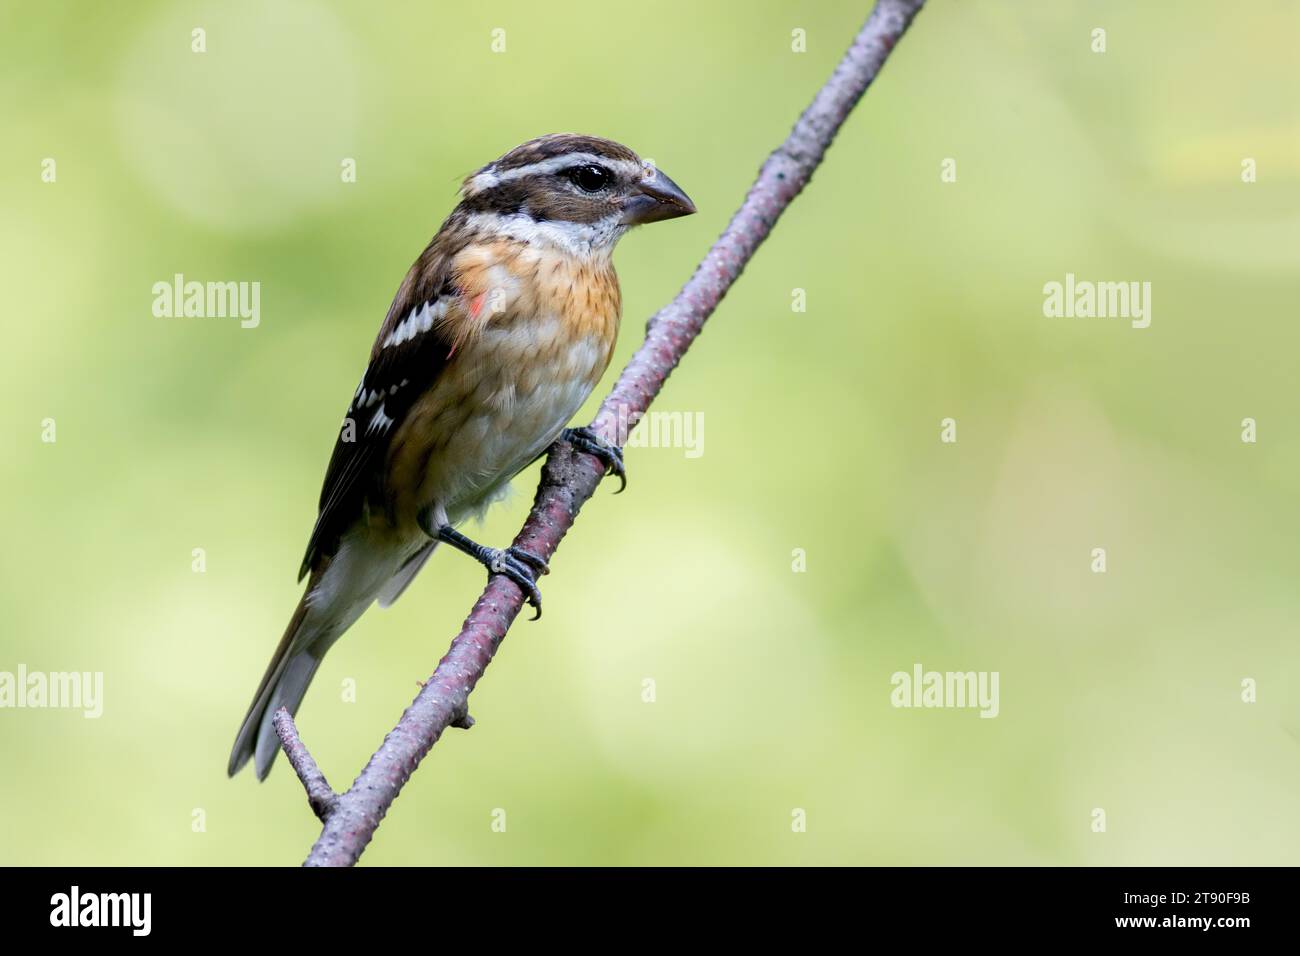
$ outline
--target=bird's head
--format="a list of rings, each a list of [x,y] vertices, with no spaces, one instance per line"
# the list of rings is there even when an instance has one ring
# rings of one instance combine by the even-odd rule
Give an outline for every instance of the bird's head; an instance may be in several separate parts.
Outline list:
[[[689,215],[697,211],[691,200],[668,176],[625,146],[607,139],[577,134],[554,134],[527,141],[465,179],[458,209],[472,229],[504,233],[531,242],[549,243],[580,254],[609,254],[620,237],[632,226]]]

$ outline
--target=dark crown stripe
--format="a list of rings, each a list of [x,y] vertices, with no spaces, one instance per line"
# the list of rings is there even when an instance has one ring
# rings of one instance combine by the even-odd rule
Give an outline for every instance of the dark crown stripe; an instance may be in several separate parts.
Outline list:
[[[637,162],[638,158],[633,151],[616,142],[598,137],[575,134],[552,134],[525,143],[507,153],[489,167],[501,171],[522,167],[569,153],[588,153],[610,159]]]

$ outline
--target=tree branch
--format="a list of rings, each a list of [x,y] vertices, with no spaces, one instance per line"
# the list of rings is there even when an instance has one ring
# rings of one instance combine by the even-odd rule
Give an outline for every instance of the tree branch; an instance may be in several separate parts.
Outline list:
[[[286,708],[281,707],[273,714],[273,726],[281,742],[282,747],[291,765],[306,789],[309,805],[323,823],[334,810],[339,796],[332,789],[299,735],[292,716]]]
[[[625,444],[628,425],[643,416],[667,378],[787,206],[809,181],[842,124],[877,74],[925,0],[880,0],[832,75],[797,122],[786,140],[769,156],[739,210],[676,297],[650,319],[644,341],[600,407],[591,427],[609,443]],[[473,607],[445,657],[347,792],[335,796],[304,746],[285,711],[274,718],[286,753],[325,826],[304,865],[343,866],[355,864],[406,781],[448,726],[470,726],[467,701],[524,603],[522,591],[504,576],[494,575]],[[549,453],[531,511],[513,544],[550,559],[584,503],[592,496],[605,471],[598,459],[559,442]]]

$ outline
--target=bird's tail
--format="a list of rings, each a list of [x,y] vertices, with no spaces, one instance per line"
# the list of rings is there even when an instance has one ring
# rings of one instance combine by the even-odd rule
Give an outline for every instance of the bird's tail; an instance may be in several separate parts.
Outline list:
[[[296,712],[325,652],[338,635],[327,616],[314,611],[307,601],[316,580],[313,574],[263,677],[239,731],[229,759],[228,774],[233,776],[253,757],[257,779],[266,777],[280,748],[279,739],[272,724],[273,715],[281,707],[287,707],[291,714]]]
[[[361,535],[350,538],[331,560],[320,563],[308,578],[306,589],[278,645],[241,726],[229,759],[228,774],[233,776],[252,758],[258,779],[265,779],[281,746],[271,720],[281,706],[295,714],[325,653],[377,598],[383,607],[393,602],[407,586],[433,550],[437,542],[426,542],[410,555],[382,540],[375,542]]]

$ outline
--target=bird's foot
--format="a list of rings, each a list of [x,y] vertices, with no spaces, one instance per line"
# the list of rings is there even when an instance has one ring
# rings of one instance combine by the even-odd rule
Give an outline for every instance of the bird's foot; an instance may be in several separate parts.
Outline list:
[[[543,558],[524,549],[512,546],[505,549],[492,549],[494,553],[491,561],[487,566],[491,574],[502,574],[515,583],[526,594],[528,602],[535,608],[534,620],[541,618],[541,594],[536,582],[537,576],[549,573],[549,567]]]
[[[447,524],[437,529],[436,537],[441,541],[472,557],[487,568],[489,575],[498,574],[505,576],[519,587],[535,610],[533,621],[541,617],[541,596],[536,577],[549,573],[549,567],[544,558],[525,549],[512,546],[502,549],[492,548],[476,543]]]
[[[625,489],[627,482],[622,448],[606,441],[588,427],[565,429],[561,437],[578,450],[596,457],[605,465],[605,475],[615,474],[620,478],[620,487],[615,493],[620,493]]]

